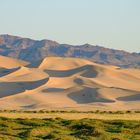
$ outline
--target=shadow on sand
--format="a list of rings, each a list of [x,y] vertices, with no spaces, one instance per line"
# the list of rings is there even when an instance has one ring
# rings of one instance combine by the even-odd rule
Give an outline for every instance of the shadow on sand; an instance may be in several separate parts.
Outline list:
[[[89,78],[93,78],[97,76],[98,73],[97,72],[94,68],[94,67],[90,65],[87,65],[77,68],[69,70],[46,70],[44,71],[48,73],[47,74],[51,77],[66,77],[71,76],[77,73],[82,72],[83,72],[81,75],[81,76]]]
[[[19,93],[24,92],[26,90],[31,90],[36,88],[46,83],[49,79],[50,78],[46,78],[41,80],[30,82],[0,82],[0,97],[3,97]]]
[[[18,70],[19,69],[21,68],[19,66],[18,68],[8,69],[4,68],[0,68],[0,77],[7,75]]]
[[[78,103],[79,104],[91,103],[95,102],[99,102],[110,103],[115,102],[112,100],[106,99],[100,96],[100,94],[98,92],[98,88],[94,88],[84,87],[82,90],[74,92],[68,94],[68,97],[72,99]]]

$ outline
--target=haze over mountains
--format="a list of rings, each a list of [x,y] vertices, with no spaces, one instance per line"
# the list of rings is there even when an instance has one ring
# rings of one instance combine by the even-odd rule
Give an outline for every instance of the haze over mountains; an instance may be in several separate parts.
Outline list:
[[[114,65],[127,68],[130,67],[140,67],[140,53],[130,53],[125,51],[110,49],[99,46],[89,45],[91,44],[77,45],[76,46],[65,44],[60,44],[54,41],[48,40],[33,40],[31,39],[14,36],[8,35],[0,35],[0,55],[8,56],[11,57],[28,61],[30,62],[39,61],[43,59],[48,56],[55,56],[68,57],[72,57],[87,58],[93,61],[94,62],[108,64]]]
[[[0,56],[0,109],[51,109],[55,110],[59,109],[64,110],[84,110],[84,111],[100,109],[101,110],[129,110],[133,109],[136,110],[140,109],[140,69],[128,68],[130,69],[123,69],[116,66],[100,64],[98,64],[88,60],[79,58],[51,57],[47,57],[39,63],[34,67],[28,62],[6,57],[4,56]]]

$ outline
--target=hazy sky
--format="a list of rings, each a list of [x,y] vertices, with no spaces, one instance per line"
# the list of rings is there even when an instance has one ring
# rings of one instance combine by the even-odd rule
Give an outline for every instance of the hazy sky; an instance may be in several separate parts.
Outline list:
[[[9,34],[32,38],[35,39],[45,39],[43,38],[54,40],[60,43],[77,44],[83,44],[87,43],[96,45],[101,45],[110,48],[119,49],[123,49],[129,51],[135,51],[140,52],[140,0],[0,0],[0,34]]]

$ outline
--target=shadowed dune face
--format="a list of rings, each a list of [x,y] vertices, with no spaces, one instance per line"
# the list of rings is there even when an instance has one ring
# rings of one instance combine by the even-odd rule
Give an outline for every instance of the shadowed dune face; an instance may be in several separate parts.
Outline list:
[[[92,65],[87,65],[73,69],[67,70],[60,70],[62,71],[58,70],[47,70],[46,68],[45,72],[49,74],[50,77],[68,77],[78,73],[82,73],[80,75],[84,77],[91,78],[92,78],[96,77],[98,73],[97,72]]]
[[[29,109],[29,108],[33,109],[36,108],[36,104],[31,104],[29,105],[21,106],[21,108],[25,109]]]
[[[36,68],[40,66],[43,60],[38,60],[40,61],[35,61],[31,63],[30,63],[26,66],[29,68]]]
[[[106,99],[100,96],[98,92],[98,89],[96,88],[85,88],[79,91],[73,92],[68,94],[68,98],[69,97],[75,101],[80,104],[90,103],[97,102],[104,102],[111,103],[115,101],[107,99]]]
[[[122,101],[127,101],[125,102],[130,101],[140,101],[140,93],[137,93],[139,94],[129,96],[119,97],[116,99]]]
[[[18,67],[19,68],[8,69],[4,68],[0,68],[0,77],[7,75],[13,72],[14,72],[20,68]]]
[[[61,92],[65,90],[66,89],[60,88],[46,88],[48,89],[44,89],[41,91],[45,93],[52,92]]]
[[[73,80],[75,81],[74,82],[79,85],[83,85],[84,83],[84,81],[82,79],[78,78]]]
[[[0,97],[3,97],[16,94],[21,93],[27,90],[32,90],[44,84],[48,81],[49,78],[46,78],[44,79],[32,82],[0,82],[0,90],[1,88],[0,93]]]
[[[0,109],[64,109],[89,110],[99,109],[116,110],[140,109],[140,85],[139,87],[140,79],[140,69],[121,69],[117,67],[108,65],[97,64],[84,59],[74,58],[50,57],[46,58],[42,61],[36,63],[30,64],[16,60],[4,57],[0,57],[3,62],[0,61]],[[6,64],[8,60],[9,64]],[[5,65],[4,60],[6,63]]]

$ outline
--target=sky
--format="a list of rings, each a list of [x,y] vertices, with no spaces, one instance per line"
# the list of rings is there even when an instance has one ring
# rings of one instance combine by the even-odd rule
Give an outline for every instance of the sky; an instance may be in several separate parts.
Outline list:
[[[79,45],[88,43],[94,45],[100,45],[109,48],[124,50],[131,52],[140,52],[140,0],[0,0],[0,34],[7,34],[19,36],[26,37],[34,39],[47,39],[54,40],[60,43],[63,43],[75,45]]]

